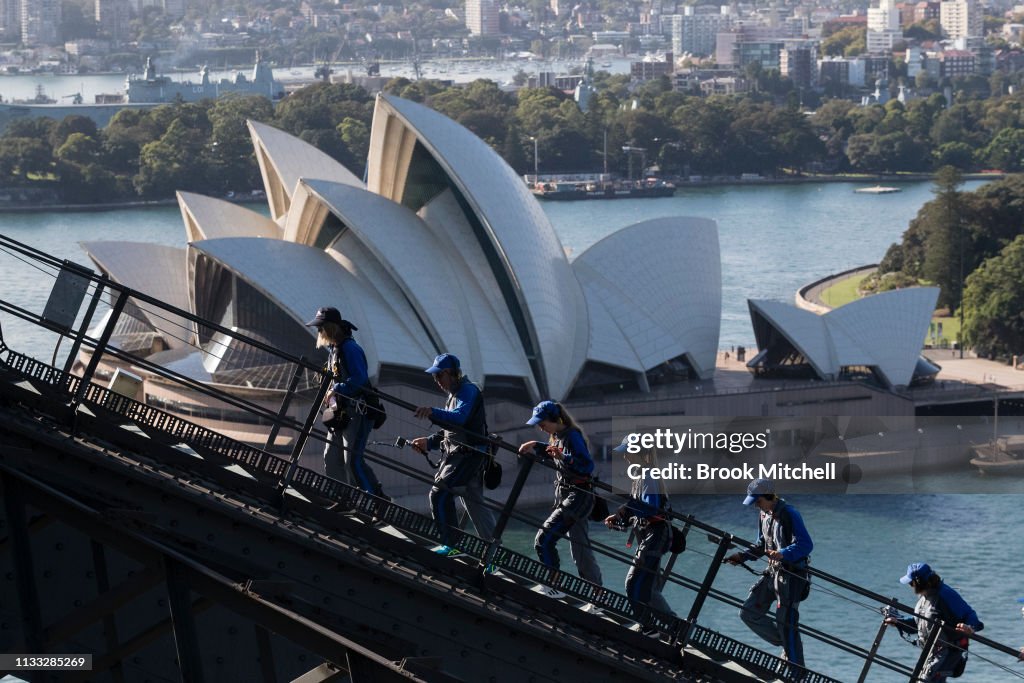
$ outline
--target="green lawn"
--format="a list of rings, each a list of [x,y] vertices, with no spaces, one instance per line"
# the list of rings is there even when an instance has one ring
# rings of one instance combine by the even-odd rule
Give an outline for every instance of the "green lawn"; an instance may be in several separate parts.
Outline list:
[[[864,275],[855,275],[839,281],[824,290],[821,295],[822,301],[833,309],[862,297],[857,291],[860,282],[864,279]],[[953,317],[935,315],[932,320],[933,324],[942,324],[942,334],[937,339],[935,346],[950,346],[958,337],[960,329],[960,321],[959,316]],[[933,344],[933,339],[930,330],[926,337],[925,344]]]
[[[822,301],[828,306],[832,308],[837,308],[861,297],[856,288],[865,277],[862,273],[839,281],[824,290],[821,295]]]

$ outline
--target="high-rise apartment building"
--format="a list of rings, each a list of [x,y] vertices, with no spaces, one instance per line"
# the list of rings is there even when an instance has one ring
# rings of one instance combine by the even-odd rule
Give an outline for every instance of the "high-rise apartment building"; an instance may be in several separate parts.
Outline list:
[[[51,45],[56,45],[60,43],[59,27],[61,22],[61,0],[21,0],[21,42],[28,46]]]
[[[128,0],[95,0],[95,18],[100,32],[116,42],[127,40],[130,17],[130,6]]]
[[[466,0],[466,25],[472,35],[477,36],[485,36],[496,35],[500,33],[499,16],[499,6],[496,0]]]
[[[868,53],[886,53],[892,50],[894,44],[903,37],[900,21],[900,12],[894,0],[879,0],[879,6],[867,9],[867,28],[866,45]]]
[[[6,39],[10,39],[20,35],[20,4],[19,0],[0,0],[0,37]]]
[[[943,0],[940,4],[940,23],[943,31],[947,37],[954,39],[963,37],[983,35],[983,24],[982,9],[978,0]]]
[[[728,6],[702,6],[698,7],[686,6],[682,15],[671,15],[672,49],[674,54],[679,55],[686,53],[701,56],[713,55],[716,48],[716,37],[718,33],[730,31],[734,19],[728,12]]]
[[[817,62],[817,49],[815,43],[809,41],[800,43],[786,44],[780,54],[780,74],[789,77],[795,87],[799,88],[808,89],[816,85],[818,73]]]

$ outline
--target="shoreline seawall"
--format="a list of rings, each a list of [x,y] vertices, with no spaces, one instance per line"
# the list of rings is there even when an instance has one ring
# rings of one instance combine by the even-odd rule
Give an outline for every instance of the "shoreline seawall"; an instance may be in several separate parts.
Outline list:
[[[9,213],[42,213],[49,212],[56,213],[95,212],[112,211],[126,209],[172,206],[179,206],[176,198],[169,199],[143,200],[94,204],[29,204],[7,203],[0,204],[0,214]],[[265,197],[237,197],[232,199],[220,198],[237,204],[248,204],[265,202]]]
[[[698,181],[676,180],[677,190],[687,188],[702,188],[712,186],[748,186],[827,183],[847,183],[918,182],[932,180],[935,174],[902,174],[895,175],[850,176],[846,175],[809,175],[797,177],[745,179],[708,177]],[[95,212],[124,209],[166,206],[176,206],[178,201],[174,198],[151,200],[139,200],[92,204],[72,204],[0,203],[0,213],[77,212]],[[964,180],[990,180],[1002,178],[1005,174],[983,173],[963,174]],[[263,202],[266,198],[242,195],[232,198],[221,198],[229,201],[240,204]]]

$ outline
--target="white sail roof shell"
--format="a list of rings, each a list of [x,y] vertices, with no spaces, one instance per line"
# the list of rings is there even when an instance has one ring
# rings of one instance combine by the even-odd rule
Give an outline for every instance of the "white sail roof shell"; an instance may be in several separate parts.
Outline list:
[[[524,327],[525,342],[533,347],[542,376],[539,383],[553,399],[565,397],[586,356],[589,327],[584,296],[549,220],[519,177],[486,143],[458,123],[422,105],[384,94],[377,97],[367,170],[367,188],[400,203],[415,141],[428,151],[464,199],[485,233],[476,238],[488,242],[480,246],[494,256],[491,265],[499,282],[503,284],[506,303]]]
[[[362,181],[330,156],[300,139],[269,125],[250,120],[248,125],[266,190],[273,220],[280,221],[287,213],[293,192],[300,177],[322,179],[358,187],[363,187]]]
[[[189,310],[188,284],[185,275],[186,252],[181,248],[157,244],[126,241],[97,241],[80,243],[81,247],[93,262],[115,282],[153,297],[182,310]],[[192,325],[187,319],[141,302],[135,302],[151,327],[160,333],[168,347],[174,349],[190,344]]]
[[[494,313],[480,295],[475,281],[477,276],[463,260],[444,248],[444,244],[436,239],[430,227],[415,213],[401,205],[362,189],[325,181],[302,179],[294,196],[285,235],[290,235],[291,214],[314,216],[322,212],[304,207],[302,203],[318,203],[336,216],[356,237],[368,253],[366,258],[373,259],[397,286],[393,300],[405,301],[411,308],[409,320],[418,320],[433,343],[435,352],[447,351],[457,354],[466,373],[482,382],[486,375],[514,375],[532,383],[531,370],[521,348],[507,342],[507,334],[493,321]],[[345,236],[329,247],[329,251],[343,254],[356,264],[366,260],[352,258],[352,241]],[[296,234],[313,235],[318,227],[296,225]],[[501,336],[479,336],[494,331]]]
[[[629,226],[608,236],[591,246],[574,261],[572,266],[583,287],[590,314],[591,326],[588,359],[641,371],[649,370],[666,361],[685,354],[698,375],[705,378],[713,374],[718,344],[721,314],[721,269],[717,225],[710,219],[683,217],[666,217],[653,219]]]
[[[177,191],[176,195],[186,229],[186,237],[188,242],[225,237],[260,237],[280,239],[282,235],[281,227],[268,217],[245,207],[224,200],[188,192]]]
[[[909,386],[938,299],[939,289],[932,287],[913,287],[885,292],[854,301],[832,311],[824,316],[842,366],[858,364],[856,357],[869,358],[892,386]],[[843,345],[838,344],[839,334],[843,335]]]
[[[418,213],[439,247],[451,261],[461,263],[456,269],[470,275],[457,283],[473,315],[473,335],[469,340],[474,346],[474,353],[482,359],[483,371],[486,375],[498,375],[525,378],[531,401],[536,402],[542,399],[529,362],[519,341],[514,321],[485,255],[475,242],[472,229],[451,191],[446,190],[423,206]]]
[[[834,379],[844,366],[862,365],[875,368],[891,386],[906,386],[910,384],[940,290],[932,287],[915,287],[890,291],[856,300],[821,316],[784,303],[769,301],[749,301],[752,316],[760,315],[801,351],[818,374],[825,379]]]
[[[824,317],[782,302],[765,300],[748,300],[752,316],[760,315],[785,337],[795,348],[802,352],[809,363],[822,378],[830,379],[837,375],[839,368],[824,322]]]
[[[302,325],[322,302],[330,302],[344,311],[344,315],[359,328],[359,341],[366,354],[371,373],[376,376],[382,363],[421,367],[425,358],[429,359],[433,351],[425,335],[406,325],[388,301],[362,277],[324,251],[286,241],[251,238],[223,238],[194,243],[189,246],[189,272],[194,273],[197,256],[203,254],[220,264],[248,283],[280,307],[283,312]]]

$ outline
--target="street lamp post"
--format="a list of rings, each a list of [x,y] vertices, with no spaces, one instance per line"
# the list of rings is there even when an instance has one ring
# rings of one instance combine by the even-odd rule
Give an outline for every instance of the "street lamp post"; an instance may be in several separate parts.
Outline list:
[[[530,138],[534,144],[534,183],[538,182],[538,138],[535,136],[530,136]]]

